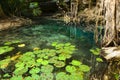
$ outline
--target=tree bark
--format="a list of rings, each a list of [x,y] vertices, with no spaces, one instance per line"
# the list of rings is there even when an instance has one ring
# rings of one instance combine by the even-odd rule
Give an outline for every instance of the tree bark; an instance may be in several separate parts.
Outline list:
[[[102,45],[105,46],[111,46],[109,45],[113,46],[117,46],[115,45],[119,44],[119,40],[117,39],[119,39],[118,32],[120,28],[120,13],[119,15],[120,9],[120,1],[118,0],[103,0],[105,15],[105,21],[106,21],[105,25],[105,29]]]

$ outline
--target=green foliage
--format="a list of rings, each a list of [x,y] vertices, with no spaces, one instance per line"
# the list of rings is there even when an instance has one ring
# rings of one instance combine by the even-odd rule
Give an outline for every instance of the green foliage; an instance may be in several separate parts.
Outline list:
[[[4,53],[12,51],[14,48],[15,47],[3,46],[1,47],[0,48],[0,54],[4,54]]]
[[[90,69],[87,65],[81,64],[83,63],[77,60],[73,60],[68,62],[67,60],[71,59],[72,55],[76,49],[75,50],[75,46],[74,46],[69,43],[65,43],[65,44],[54,42],[52,45],[53,48],[49,49],[35,49],[32,51],[26,52],[22,54],[21,55],[15,62],[15,66],[14,71],[10,71],[12,72],[12,75],[6,74],[3,75],[6,77],[10,77],[10,80],[53,80],[55,78],[57,80],[83,80],[84,76],[84,72],[88,72]],[[0,61],[1,69],[6,69],[6,65],[8,65],[11,60],[11,58],[9,58],[4,61]],[[61,71],[62,69],[62,73]],[[7,61],[7,64],[6,63]],[[4,63],[6,64],[3,64]]]
[[[70,73],[72,73],[76,71],[77,70],[75,66],[71,66],[69,65],[67,66],[66,67],[66,71]]]
[[[4,43],[4,45],[10,45],[22,42],[19,40],[12,40],[14,41],[9,41]]]
[[[100,54],[100,49],[98,48],[94,48],[96,49],[91,49],[89,50],[93,53],[91,54],[98,55]]]
[[[56,79],[57,80],[69,80],[69,75],[68,75],[64,72],[59,72],[58,74],[57,72]]]
[[[104,61],[100,58],[96,58],[96,61],[101,62],[102,62]]]
[[[102,58],[98,57],[100,53],[100,49],[98,48],[92,49],[94,48],[90,49],[90,52],[93,52],[91,53],[97,57],[96,60],[98,62],[103,62]]]
[[[76,60],[72,60],[71,64],[75,66],[80,66],[82,63],[81,62]]]

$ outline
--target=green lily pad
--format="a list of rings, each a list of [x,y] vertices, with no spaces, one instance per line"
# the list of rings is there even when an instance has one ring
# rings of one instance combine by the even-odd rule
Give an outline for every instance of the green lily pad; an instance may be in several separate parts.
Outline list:
[[[57,72],[56,79],[57,80],[69,80],[69,75],[68,75],[64,72],[59,72],[58,74]]]
[[[54,68],[52,65],[46,65],[41,67],[41,72],[48,73],[52,72]]]
[[[102,62],[104,61],[100,58],[96,58],[96,61],[98,62]]]
[[[9,79],[11,80],[22,80],[23,79],[22,76],[13,76],[13,77]]]
[[[36,67],[34,68],[33,68],[28,72],[31,74],[35,74],[40,72],[40,68]]]
[[[37,59],[37,62],[40,63],[44,60],[42,59]]]
[[[54,77],[53,73],[42,73],[40,77],[40,80],[55,80],[53,79]]]
[[[58,60],[57,61],[58,57],[56,56],[51,58],[47,61],[50,63],[56,63]]]
[[[98,48],[94,48],[96,49],[90,49],[90,52],[92,52],[92,54],[97,55],[101,54],[100,53],[100,49]]]
[[[75,66],[73,66],[67,65],[66,68],[65,68],[67,72],[72,73],[76,71],[77,70]]]
[[[72,73],[71,74],[69,77],[69,80],[83,80],[83,73],[81,72],[78,73],[76,72]]]
[[[15,47],[4,46],[2,47],[0,47],[0,54],[4,54],[4,53],[12,51],[14,48]]]
[[[86,65],[80,65],[79,68],[81,71],[86,72],[90,71],[90,67]]]
[[[59,61],[55,62],[54,66],[58,68],[64,67],[65,65],[66,64],[62,61]]]
[[[48,65],[49,61],[48,63],[48,60],[44,60],[40,63],[43,65]]]
[[[81,62],[76,60],[72,60],[71,64],[75,66],[80,66],[82,63]]]

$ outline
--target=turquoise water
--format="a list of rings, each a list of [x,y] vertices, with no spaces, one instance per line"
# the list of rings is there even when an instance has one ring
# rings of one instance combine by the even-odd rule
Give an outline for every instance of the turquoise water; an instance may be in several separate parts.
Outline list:
[[[91,58],[90,56],[91,56],[89,49],[90,49],[95,46],[93,38],[93,33],[91,32],[84,31],[84,29],[83,28],[79,28],[82,26],[68,25],[67,25],[63,22],[62,21],[41,19],[41,20],[38,21],[39,23],[29,26],[19,27],[21,28],[7,30],[5,31],[1,31],[0,34],[0,44],[2,45],[3,43],[8,41],[19,40],[26,45],[24,49],[21,49],[27,51],[27,50],[31,50],[36,47],[42,48],[40,49],[51,47],[49,46],[53,43],[51,42],[57,42],[64,43],[69,42],[75,45],[78,50],[76,52],[74,56],[74,58],[76,58],[84,61],[89,64],[89,62]]]

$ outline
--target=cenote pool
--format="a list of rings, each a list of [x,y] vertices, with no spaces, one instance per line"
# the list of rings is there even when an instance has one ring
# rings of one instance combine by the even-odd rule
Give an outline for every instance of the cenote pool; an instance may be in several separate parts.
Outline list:
[[[66,25],[64,22],[56,20],[46,19],[41,19],[40,21],[39,19],[39,24],[35,24],[30,26],[26,26],[15,29],[11,29],[3,31],[0,32],[0,46],[8,45],[14,47],[14,50],[10,52],[5,53],[0,55],[2,62],[4,59],[8,59],[12,58],[12,61],[12,62],[8,60],[8,64],[5,66],[0,65],[1,67],[1,72],[0,70],[1,75],[0,76],[3,80],[8,80],[6,79],[10,78],[10,80],[22,80],[24,76],[24,80],[83,80],[83,76],[82,76],[78,78],[75,76],[79,76],[84,74],[82,73],[78,72],[78,73],[75,71],[79,69],[75,67],[78,67],[81,63],[86,64],[81,66],[85,67],[83,66],[87,65],[90,66],[91,66],[91,54],[90,49],[94,47],[95,45],[93,38],[93,34],[92,32],[84,31],[84,29],[79,27],[81,27],[82,26]],[[72,57],[66,59],[63,57],[67,55],[65,55],[58,59],[57,58],[59,56],[63,53],[60,46],[61,46],[68,50],[68,52],[74,50],[75,47],[75,50],[72,55]],[[54,64],[54,66],[52,66],[54,61],[48,62],[46,61],[49,59],[48,54],[52,54],[51,53],[53,50],[53,54],[56,50],[56,54],[54,54],[52,55],[57,57],[55,58],[59,61],[62,61]],[[35,64],[27,66],[26,65],[28,64],[23,63],[28,57],[30,58],[29,61],[31,63],[35,63],[30,61],[33,61],[39,62],[39,64]],[[45,59],[40,58],[40,57],[44,55],[39,55],[39,58],[37,52],[38,53],[44,53],[44,54],[48,53],[44,58]],[[18,58],[18,63],[15,55],[23,57],[19,59]],[[66,62],[64,63],[68,65],[64,65],[64,67],[59,67],[63,64],[61,62]],[[12,65],[7,65],[10,64],[10,63],[16,66],[13,67],[15,68],[11,68]],[[69,76],[70,77],[71,75],[71,79],[66,78]],[[86,79],[87,80],[86,76],[84,75],[84,79]],[[6,77],[5,78],[5,73],[8,76]],[[19,43],[14,43],[14,41],[18,42]],[[32,54],[36,51],[35,55]],[[55,51],[53,48],[56,47]],[[28,55],[26,57],[26,54],[30,54]],[[59,63],[61,65],[57,66]],[[21,70],[22,72],[18,74]],[[9,42],[13,42],[13,44],[11,43]],[[42,61],[44,61],[43,64],[42,63]],[[38,66],[38,65],[42,65],[42,66]],[[66,74],[65,72],[64,70],[66,70]],[[81,73],[78,75],[76,74]],[[68,46],[68,48],[65,47]],[[14,56],[15,59],[13,59]],[[22,67],[22,68],[20,67],[21,65]],[[61,53],[60,55],[58,54]],[[32,59],[35,58],[34,60]],[[23,59],[25,60],[20,60]],[[40,52],[39,50],[40,48]],[[53,73],[54,71],[54,75]]]

